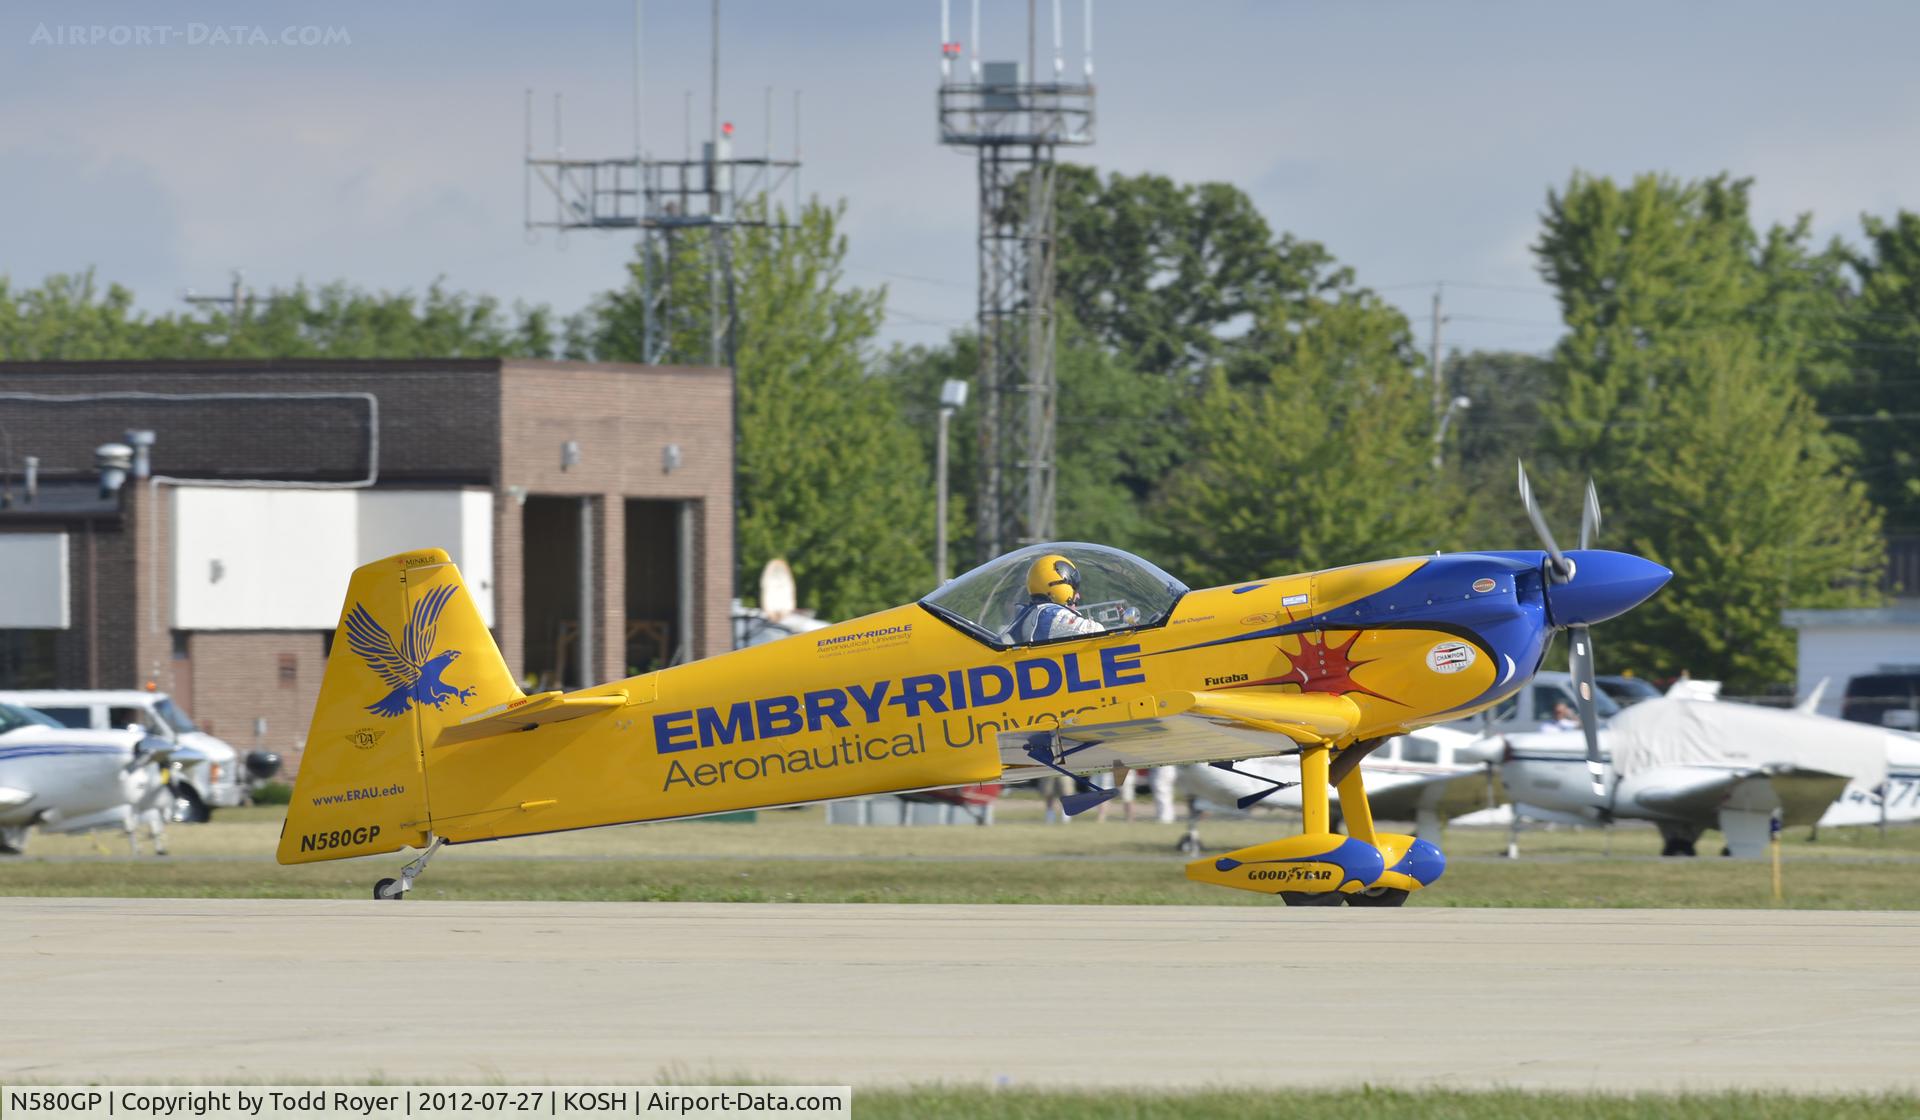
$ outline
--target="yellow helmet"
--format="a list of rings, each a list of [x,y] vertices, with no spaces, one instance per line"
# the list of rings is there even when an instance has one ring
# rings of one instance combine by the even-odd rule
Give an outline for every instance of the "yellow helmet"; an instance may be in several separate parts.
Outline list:
[[[1035,560],[1028,570],[1027,588],[1031,596],[1048,598],[1055,603],[1066,605],[1075,601],[1079,596],[1080,577],[1074,564],[1063,555],[1049,554]]]

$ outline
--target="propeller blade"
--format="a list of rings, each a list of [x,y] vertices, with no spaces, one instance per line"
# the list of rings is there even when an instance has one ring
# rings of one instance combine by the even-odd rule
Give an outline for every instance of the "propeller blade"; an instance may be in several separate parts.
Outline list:
[[[1586,744],[1586,761],[1596,795],[1605,795],[1605,768],[1601,760],[1598,737],[1598,718],[1594,695],[1596,689],[1593,653],[1589,626],[1578,625],[1570,628],[1571,643],[1569,665],[1574,680],[1576,706]]]
[[[1602,516],[1595,486],[1590,477],[1587,483],[1583,508],[1579,547],[1583,550],[1589,549],[1601,526]]]
[[[1518,467],[1518,487],[1523,506],[1532,524],[1551,558],[1554,577],[1559,582],[1564,582],[1572,576],[1572,566],[1559,549],[1534,498],[1523,461]]]

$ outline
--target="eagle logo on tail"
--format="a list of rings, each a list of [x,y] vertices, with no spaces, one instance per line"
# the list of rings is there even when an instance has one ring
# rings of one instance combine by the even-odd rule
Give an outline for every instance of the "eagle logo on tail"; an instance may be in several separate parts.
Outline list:
[[[428,592],[414,607],[397,647],[390,633],[377,623],[361,604],[356,604],[346,619],[349,646],[392,690],[366,710],[388,718],[405,714],[415,703],[441,708],[450,699],[459,699],[463,705],[475,690],[446,684],[440,676],[460,655],[460,651],[451,649],[432,654],[438,617],[458,586],[447,583]]]

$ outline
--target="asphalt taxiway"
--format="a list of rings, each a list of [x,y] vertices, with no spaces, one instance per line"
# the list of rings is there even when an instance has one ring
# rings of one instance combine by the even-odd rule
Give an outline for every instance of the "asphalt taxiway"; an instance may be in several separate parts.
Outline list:
[[[1358,1084],[1630,1090],[1727,1087],[1850,1092],[1920,1089],[1920,913],[1115,907],[49,899],[5,898],[0,905],[0,1081],[393,1081],[575,1083],[745,1077],[816,1084],[921,1082],[1177,1086]]]

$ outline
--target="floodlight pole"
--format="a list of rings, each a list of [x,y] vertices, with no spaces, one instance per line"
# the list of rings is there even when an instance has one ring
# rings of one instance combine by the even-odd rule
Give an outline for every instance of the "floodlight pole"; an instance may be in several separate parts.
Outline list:
[[[1442,296],[1443,284],[1437,284],[1433,297],[1430,342],[1430,367],[1432,408],[1437,423],[1439,423],[1446,409],[1446,401],[1442,368],[1441,329],[1445,320],[1442,313]]]
[[[1083,82],[1066,82],[1060,41],[1062,18],[1054,11],[1054,71],[1051,82],[1037,80],[1039,5],[1029,0],[1025,69],[1015,60],[981,63],[978,2],[969,5],[973,44],[948,42],[950,9],[942,5],[941,83],[937,102],[941,143],[972,150],[978,164],[979,198],[978,349],[979,434],[975,505],[978,559],[990,559],[1005,547],[1047,540],[1054,536],[1056,392],[1055,272],[1057,265],[1055,198],[1057,149],[1092,143],[1094,88],[1091,82],[1091,0],[1084,0]],[[957,81],[951,63],[965,48],[970,54],[969,72]]]
[[[1433,436],[1433,450],[1431,464],[1436,471],[1443,466],[1443,446],[1450,422],[1457,412],[1471,407],[1471,399],[1463,395],[1457,395],[1448,402],[1441,415]]]
[[[935,543],[935,586],[944,585],[948,576],[948,531],[947,527],[949,496],[949,429],[953,410],[942,406],[938,411],[936,443],[936,473],[937,477]]]
[[[966,402],[968,383],[958,379],[946,379],[942,386],[937,421],[936,448],[936,502],[935,587],[943,585],[948,579],[949,433],[951,417]]]

